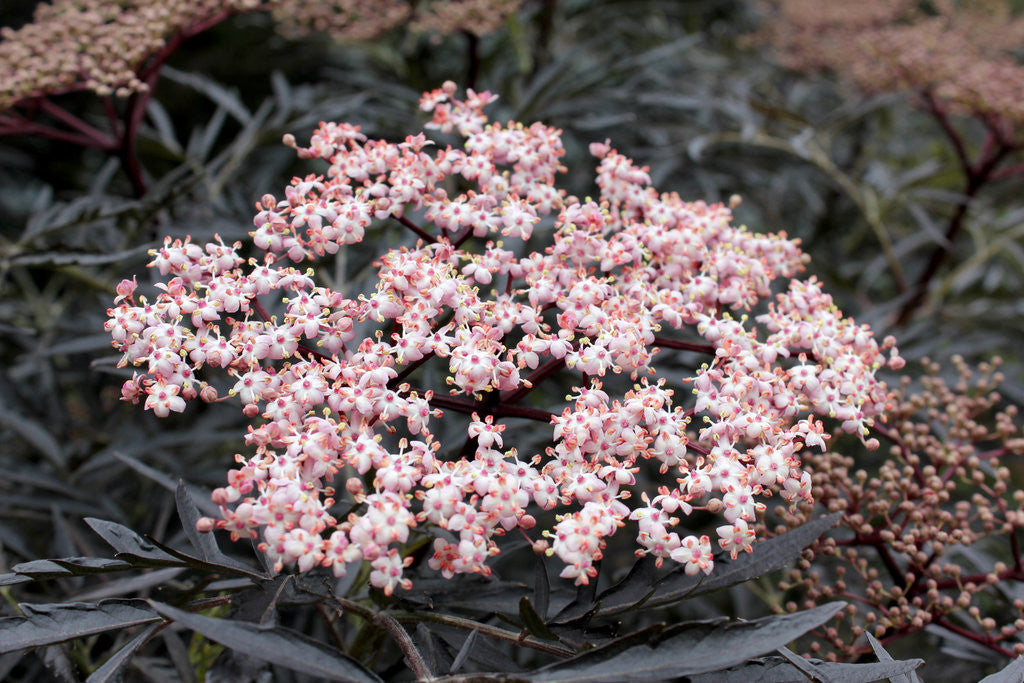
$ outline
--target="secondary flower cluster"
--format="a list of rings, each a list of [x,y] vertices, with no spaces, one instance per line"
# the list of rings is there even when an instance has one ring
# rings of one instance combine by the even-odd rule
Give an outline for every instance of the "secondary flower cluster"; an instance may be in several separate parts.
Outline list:
[[[296,151],[329,164],[326,174],[293,179],[281,198],[262,197],[252,235],[264,258],[245,260],[235,244],[167,240],[150,264],[166,278],[154,302],[135,295],[135,281],[123,281],[107,324],[125,365],[142,366],[122,392],[162,416],[183,410],[186,399],[225,399],[211,371],[222,368],[234,379],[229,392],[253,421],[245,440],[252,449],[213,496],[223,515],[200,526],[226,529],[235,537],[256,537],[279,569],[296,563],[301,572],[322,564],[341,576],[352,561],[372,563],[371,583],[387,592],[409,585],[401,546],[415,533],[434,538],[430,566],[444,575],[489,572],[487,559],[498,552],[495,537],[514,529],[527,534],[538,524],[528,508],[558,509],[557,523],[531,542],[565,562],[563,576],[587,584],[609,536],[634,520],[638,554],[681,563],[691,573],[712,571],[714,546],[710,538],[673,530],[696,508],[723,514],[716,545],[732,555],[751,550],[754,524],[767,496],[811,500],[811,478],[799,468],[802,448],[826,446],[821,414],[863,439],[888,406],[887,387],[874,376],[880,367],[903,365],[890,338],[879,346],[868,329],[844,317],[815,279],[795,279],[807,259],[795,241],[732,225],[730,209],[655,191],[647,172],[605,143],[594,144],[599,196],[581,202],[555,186],[564,153],[559,131],[542,124],[490,123],[482,110],[495,96],[471,91],[463,101],[450,82],[420,100],[435,130],[464,137],[462,146],[437,146],[421,133],[398,143],[366,139],[354,125],[325,123]],[[359,242],[376,221],[400,223],[419,239],[379,256],[375,288],[349,299],[295,266]],[[521,456],[506,434],[510,418],[537,421],[551,429],[550,447]],[[438,443],[435,424],[458,413],[470,415],[463,448]],[[657,367],[666,350],[677,350],[692,370],[674,375]],[[558,380],[575,385],[565,404],[545,386]],[[335,517],[338,479],[353,509]],[[425,385],[432,369],[441,371],[449,395]],[[684,385],[696,396],[689,406],[678,393]]]
[[[414,31],[446,34],[464,31],[482,34],[493,30],[520,5],[520,0],[485,2],[478,0],[411,2],[407,0],[172,0],[55,0],[37,5],[33,21],[17,30],[0,27],[0,111],[24,99],[71,90],[90,89],[102,95],[116,93],[122,96],[146,89],[147,85],[138,73],[150,57],[172,42],[195,35],[235,14],[270,10],[284,33],[294,35],[315,31],[327,33],[336,39],[369,40],[405,23]]]
[[[855,459],[833,451],[809,464],[819,505],[844,513],[843,526],[816,545],[780,589],[798,589],[807,601],[788,605],[791,610],[840,598],[850,600],[845,614],[850,632],[829,628],[820,640],[832,656],[854,657],[868,649],[857,639],[865,629],[888,641],[937,625],[1009,657],[1024,653],[1024,601],[1019,600],[1019,582],[1024,581],[1024,560],[1016,535],[1024,525],[1024,492],[1013,484],[1012,468],[1024,451],[1018,408],[1013,404],[1000,409],[998,361],[980,366],[980,376],[955,357],[959,378],[951,384],[938,376],[939,367],[930,363],[920,391],[911,393],[908,386],[898,392],[888,428],[875,428],[890,445],[888,456],[876,467],[855,470]],[[816,513],[810,505],[789,513],[780,510],[788,526],[797,527]]]
[[[779,49],[783,59],[790,67],[808,71],[828,69],[849,77],[860,87],[870,92],[911,90],[926,96],[921,101],[929,107],[940,106],[957,114],[1000,120],[1012,128],[1024,122],[1024,69],[1016,52],[1024,38],[1024,18],[1005,1],[928,3],[927,8],[912,0],[871,0],[855,3],[824,3],[813,0],[771,0],[765,3],[768,17],[759,37]]]

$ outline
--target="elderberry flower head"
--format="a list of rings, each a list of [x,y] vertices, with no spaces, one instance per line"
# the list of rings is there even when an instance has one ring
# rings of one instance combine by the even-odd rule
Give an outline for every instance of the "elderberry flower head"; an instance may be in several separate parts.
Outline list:
[[[796,241],[735,226],[727,206],[686,201],[652,187],[648,172],[605,143],[596,144],[598,196],[581,201],[556,187],[564,153],[559,131],[546,125],[490,122],[483,110],[496,96],[470,90],[464,100],[450,82],[420,100],[433,129],[463,138],[461,146],[441,146],[420,133],[397,143],[368,139],[353,125],[322,122],[307,147],[294,146],[301,157],[325,161],[327,173],[292,179],[282,198],[262,197],[251,234],[263,257],[243,259],[240,244],[168,239],[152,258],[164,280],[153,302],[124,286],[106,324],[124,364],[143,368],[123,391],[129,401],[147,394],[146,407],[160,414],[180,410],[180,400],[237,398],[253,423],[245,439],[249,450],[213,497],[222,510],[216,525],[236,537],[255,537],[277,568],[327,566],[340,577],[352,561],[372,564],[371,583],[387,592],[409,585],[402,547],[414,534],[435,537],[429,566],[445,575],[488,572],[498,536],[517,529],[564,563],[563,576],[583,585],[593,578],[609,537],[625,528],[637,535],[637,554],[680,563],[691,573],[712,571],[716,546],[732,555],[752,549],[753,529],[768,497],[810,501],[811,481],[800,465],[806,447],[825,449],[823,417],[863,439],[888,406],[888,391],[875,373],[902,365],[891,338],[879,345],[869,329],[843,316],[815,278],[798,279],[807,260]],[[319,283],[308,263],[357,243],[382,220],[403,224],[419,241],[387,250],[376,260],[376,287],[352,297]],[[508,419],[532,420],[550,431],[549,446],[523,455],[514,447],[524,432]],[[697,509],[723,514],[716,538],[679,531]],[[469,415],[464,448],[443,446],[435,436],[439,420],[456,420]],[[660,360],[681,351],[698,360],[684,373],[663,369]],[[542,530],[530,510],[554,510],[557,523]],[[336,516],[339,481],[351,511]],[[445,383],[425,384],[440,372]]]

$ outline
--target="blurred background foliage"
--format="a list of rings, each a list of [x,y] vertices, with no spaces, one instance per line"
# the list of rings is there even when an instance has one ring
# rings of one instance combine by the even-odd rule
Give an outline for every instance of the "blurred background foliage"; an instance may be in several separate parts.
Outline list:
[[[907,359],[961,355],[973,364],[997,354],[1004,358],[1004,395],[1024,401],[1020,340],[1024,334],[1024,198],[1019,180],[999,183],[972,198],[963,229],[950,246],[943,243],[945,226],[963,196],[956,155],[934,118],[914,105],[905,91],[865,93],[832,73],[804,74],[782,66],[771,45],[751,39],[772,9],[749,0],[528,0],[496,30],[484,36],[419,34],[399,28],[369,42],[337,42],[316,34],[290,40],[277,32],[269,14],[235,16],[184,43],[163,68],[135,142],[146,192],[131,184],[117,155],[32,135],[0,136],[0,441],[6,466],[0,485],[0,571],[35,558],[106,554],[81,518],[108,518],[172,543],[181,539],[172,490],[179,476],[188,479],[202,508],[212,487],[220,486],[245,424],[233,406],[192,406],[184,415],[162,420],[118,400],[125,372],[117,369],[103,325],[118,280],[134,273],[148,283],[147,252],[166,236],[245,240],[260,195],[279,192],[293,175],[321,172],[280,143],[285,132],[303,141],[320,119],[358,123],[368,135],[393,139],[423,129],[418,94],[447,80],[500,93],[493,119],[540,120],[564,129],[569,174],[564,186],[581,196],[594,192],[589,142],[605,140],[650,169],[655,186],[690,199],[725,201],[735,193],[744,198],[736,213],[750,229],[798,236],[813,259],[809,266],[844,311],[883,335],[895,334]],[[915,282],[936,247],[949,250],[922,303],[897,324]],[[84,585],[76,578],[18,588],[18,599],[41,602],[72,598]],[[55,97],[59,105],[100,128],[106,123],[99,98],[87,91]],[[753,617],[765,611],[750,591],[720,595],[724,613]],[[0,4],[0,25],[18,27],[31,19],[31,2]],[[359,279],[358,258],[323,265],[337,279]],[[954,121],[973,146],[984,132],[975,120]]]

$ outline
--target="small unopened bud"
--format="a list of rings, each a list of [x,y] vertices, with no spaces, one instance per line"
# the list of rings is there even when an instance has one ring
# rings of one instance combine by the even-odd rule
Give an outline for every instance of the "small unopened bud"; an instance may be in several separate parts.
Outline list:
[[[203,533],[208,533],[213,531],[216,527],[216,520],[208,517],[202,517],[196,521],[196,529]]]
[[[523,516],[519,518],[518,523],[521,528],[527,530],[534,528],[536,524],[536,519],[532,516],[528,514],[524,514]]]
[[[352,495],[357,497],[363,494],[364,488],[363,482],[358,477],[351,477],[346,481],[345,486],[346,490]]]
[[[142,392],[142,390],[138,383],[137,379],[134,378],[123,383],[121,390],[121,400],[130,402],[134,404],[138,403],[139,396]]]
[[[115,300],[116,303],[123,299],[130,298],[137,287],[137,283],[134,276],[131,280],[125,279],[121,280],[116,287],[117,298]]]
[[[210,403],[218,401],[218,392],[212,385],[205,385],[199,393],[200,398],[203,402]]]
[[[253,418],[259,415],[259,409],[258,405],[254,404],[249,404],[243,407],[243,413],[246,417]]]
[[[226,505],[237,500],[240,496],[239,490],[232,488],[217,488],[211,493],[211,501],[218,505]]]
[[[730,209],[734,209],[738,207],[742,204],[742,197],[738,194],[732,194],[729,198],[728,204]]]

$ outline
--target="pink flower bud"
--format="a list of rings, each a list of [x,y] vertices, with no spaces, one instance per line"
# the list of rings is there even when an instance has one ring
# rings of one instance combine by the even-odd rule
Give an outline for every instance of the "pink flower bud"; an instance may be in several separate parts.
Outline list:
[[[589,145],[589,151],[594,157],[603,158],[609,153],[611,149],[609,140],[606,140],[602,143],[598,142],[594,142]]]
[[[133,379],[125,381],[121,389],[121,400],[130,402],[134,404],[138,403],[140,394],[142,393],[142,389],[139,384],[137,377],[133,377]]]
[[[208,517],[203,517],[196,521],[196,529],[203,533],[208,533],[213,531],[216,527],[216,520]]]
[[[116,287],[117,296],[114,301],[115,304],[125,299],[129,299],[132,295],[137,287],[137,283],[134,276],[131,280],[124,279],[120,281]]]
[[[351,477],[346,481],[345,486],[346,490],[352,495],[357,497],[362,495],[364,491],[364,486],[362,481],[356,477]]]

